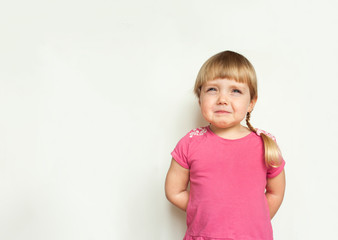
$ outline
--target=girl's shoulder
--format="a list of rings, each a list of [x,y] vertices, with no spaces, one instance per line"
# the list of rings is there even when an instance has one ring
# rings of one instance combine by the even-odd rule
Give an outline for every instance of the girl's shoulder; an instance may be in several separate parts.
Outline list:
[[[207,127],[197,127],[199,128],[195,128],[189,131],[187,134],[188,137],[191,138],[202,136],[207,133]]]
[[[207,133],[208,132],[207,127],[199,127],[192,129],[185,134],[181,139],[180,142],[185,143],[199,142]]]
[[[187,161],[187,158],[191,149],[197,146],[203,142],[205,138],[207,131],[207,127],[199,127],[191,130],[184,135],[178,142],[173,152],[174,156],[173,156],[175,160],[182,159],[186,159],[183,161]],[[187,167],[187,165],[184,166]]]
[[[256,133],[259,137],[262,133],[265,135],[269,137],[275,141],[276,143],[276,139],[275,136],[268,132],[264,130],[257,128],[256,129]]]

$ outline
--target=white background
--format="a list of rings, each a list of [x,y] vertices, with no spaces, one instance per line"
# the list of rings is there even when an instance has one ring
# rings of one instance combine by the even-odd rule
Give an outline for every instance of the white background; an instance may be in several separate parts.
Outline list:
[[[192,128],[205,125],[200,115],[197,101],[192,92],[196,75],[203,62],[215,53],[228,49],[239,52],[248,58],[256,68],[259,84],[259,98],[252,116],[252,125],[268,131],[276,136],[286,162],[287,189],[283,205],[272,221],[275,240],[334,239],[338,234],[337,221],[338,199],[337,176],[337,133],[338,27],[337,3],[333,1],[286,0],[282,1],[228,1],[224,0],[200,1],[157,1],[153,0],[133,1],[78,1],[74,0],[48,1],[15,1],[2,1],[0,10],[0,240],[42,240],[112,239],[167,240],[182,239],[185,231],[185,214],[169,204],[164,195],[164,179],[171,160],[170,154],[179,139]]]

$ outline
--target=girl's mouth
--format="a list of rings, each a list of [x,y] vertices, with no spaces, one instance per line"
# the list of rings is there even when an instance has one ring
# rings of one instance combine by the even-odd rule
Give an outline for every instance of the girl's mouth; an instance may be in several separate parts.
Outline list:
[[[216,113],[229,113],[231,112],[225,111],[216,111]]]

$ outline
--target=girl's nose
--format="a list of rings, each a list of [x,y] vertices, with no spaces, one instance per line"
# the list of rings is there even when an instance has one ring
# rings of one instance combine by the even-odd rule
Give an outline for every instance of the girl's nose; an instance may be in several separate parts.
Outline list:
[[[222,94],[222,92],[219,96],[218,100],[218,104],[229,104],[229,99],[227,95],[226,94]]]

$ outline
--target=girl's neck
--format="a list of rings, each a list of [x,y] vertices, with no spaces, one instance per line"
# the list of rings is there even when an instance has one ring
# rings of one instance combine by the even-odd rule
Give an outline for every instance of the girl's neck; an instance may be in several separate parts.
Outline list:
[[[250,133],[251,131],[247,128],[241,125],[229,128],[220,128],[210,124],[209,126],[212,132],[221,137],[227,139],[238,139],[244,137]]]

